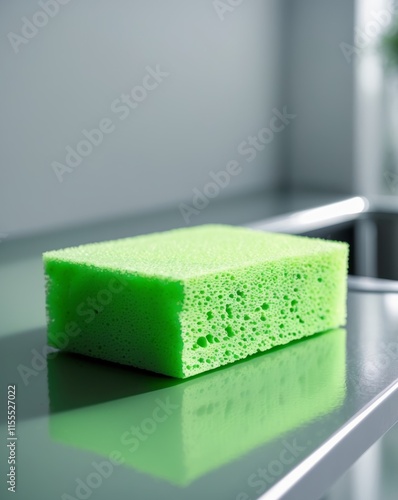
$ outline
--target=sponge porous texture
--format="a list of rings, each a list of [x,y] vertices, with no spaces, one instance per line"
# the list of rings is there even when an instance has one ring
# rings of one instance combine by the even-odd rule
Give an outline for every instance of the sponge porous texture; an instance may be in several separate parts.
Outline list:
[[[173,376],[183,378],[220,366],[305,336],[344,325],[346,317],[346,286],[348,246],[344,243],[287,235],[259,232],[244,228],[218,225],[207,225],[82,246],[44,253],[44,262],[47,279],[47,303],[49,344],[62,349],[151,370]]]

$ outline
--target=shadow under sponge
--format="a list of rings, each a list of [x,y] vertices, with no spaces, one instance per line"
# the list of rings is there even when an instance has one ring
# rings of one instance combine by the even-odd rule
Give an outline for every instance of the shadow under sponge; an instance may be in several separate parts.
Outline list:
[[[348,245],[340,242],[256,231],[247,228],[219,225],[200,226],[47,252],[43,256],[46,278],[46,294],[49,344],[60,349],[141,368],[180,378],[186,378],[306,336],[344,325],[346,320]]]

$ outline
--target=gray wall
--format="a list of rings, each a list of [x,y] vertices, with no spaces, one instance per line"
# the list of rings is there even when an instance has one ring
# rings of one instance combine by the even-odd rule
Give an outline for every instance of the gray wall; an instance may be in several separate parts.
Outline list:
[[[286,33],[288,38],[286,56],[287,101],[297,114],[297,127],[290,127],[286,163],[289,167],[289,177],[291,185],[296,188],[325,190],[344,193],[349,193],[355,188],[353,171],[354,153],[354,82],[355,64],[347,62],[340,48],[340,42],[352,43],[355,20],[355,0],[308,0],[290,1],[286,0],[285,5]]]
[[[208,171],[225,169],[228,160],[237,159],[243,170],[219,196],[278,187],[284,180],[280,150],[283,140],[282,133],[251,161],[237,152],[238,144],[269,123],[273,108],[285,104],[280,95],[280,76],[281,4],[280,0],[246,0],[226,13],[222,22],[211,1],[183,0],[88,0],[81,2],[74,0],[60,7],[58,13],[23,44],[10,33],[21,35],[24,16],[39,23],[46,21],[35,13],[42,9],[36,0],[0,3],[0,51],[1,69],[0,94],[3,102],[0,117],[1,174],[0,189],[0,232],[15,234],[30,232],[127,213],[132,213],[164,207],[177,207],[180,201],[190,202],[193,188],[201,188],[210,180]],[[74,147],[84,138],[82,130],[96,128],[103,118],[111,119],[114,128],[73,171],[64,174],[60,183],[51,166],[54,161],[65,164],[66,146]],[[146,67],[157,67],[170,74],[122,121],[122,112],[111,111],[112,103],[142,81],[147,72]],[[305,79],[293,97],[295,104],[305,93]],[[297,32],[298,50],[304,50],[305,43]],[[9,38],[14,37],[14,50]]]

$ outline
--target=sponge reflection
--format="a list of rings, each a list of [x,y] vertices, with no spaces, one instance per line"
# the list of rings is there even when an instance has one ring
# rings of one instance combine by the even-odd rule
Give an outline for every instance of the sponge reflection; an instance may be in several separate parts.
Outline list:
[[[338,407],[345,397],[345,330],[339,329],[326,332],[235,364],[180,383],[167,386],[157,384],[151,389],[152,374],[130,370],[125,370],[125,382],[134,386],[137,372],[142,391],[134,390],[134,395],[115,400],[57,412],[57,403],[62,400],[62,390],[56,359],[49,361],[49,383],[51,404],[50,431],[52,439],[71,446],[89,450],[109,459],[117,460],[124,465],[179,485],[186,485],[206,473],[237,458],[253,449]],[[110,372],[113,366],[105,365],[100,368]],[[146,376],[149,381],[146,385],[141,382]]]

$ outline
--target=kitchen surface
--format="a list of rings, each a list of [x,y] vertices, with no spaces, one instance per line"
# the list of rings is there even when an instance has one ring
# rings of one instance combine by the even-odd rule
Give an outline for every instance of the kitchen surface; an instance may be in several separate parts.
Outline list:
[[[188,500],[396,500],[398,489],[398,21],[398,0],[206,0],[150,0],[112,1],[22,0],[0,4],[1,64],[0,165],[0,498],[23,500]],[[119,271],[127,273],[135,306],[109,310],[126,331],[114,327],[95,305],[90,325],[57,349],[53,334],[62,340],[62,320],[79,312],[73,304],[96,289],[95,273],[84,279],[55,254],[43,264],[43,252],[178,229],[187,229],[207,224],[239,226],[268,245],[257,247],[253,239],[239,240],[235,248],[220,229],[196,246],[161,246],[161,239],[135,253],[134,243]],[[137,280],[158,279],[164,264],[171,282],[182,263],[193,272],[173,282],[175,294],[155,288],[135,297]],[[155,368],[179,362],[188,370],[187,351],[207,347],[207,356],[189,353],[202,365],[185,379]],[[219,280],[219,271],[232,288],[207,295],[203,311],[199,278]],[[79,250],[82,266],[105,277],[118,246],[109,246],[101,267],[85,262],[87,246]],[[249,303],[243,284],[259,283],[257,304]],[[226,307],[212,322],[217,303],[228,306],[231,297],[238,312],[231,327],[232,312]],[[290,277],[305,287],[279,293]],[[180,318],[191,313],[192,331]],[[102,297],[113,302],[113,294],[101,288]],[[131,366],[105,361],[130,359]],[[222,360],[209,356],[222,347]],[[193,298],[186,301],[189,279]],[[271,251],[272,241],[283,242],[280,247]],[[137,272],[140,254],[146,265]],[[172,303],[174,314],[162,315]],[[308,245],[308,253],[300,249],[300,241]],[[84,350],[75,348],[83,338]]]
[[[378,446],[379,460],[384,446],[390,452],[389,465],[372,488],[383,488],[385,498],[393,498],[395,480],[391,460],[396,460],[391,450],[398,417],[398,294],[389,292],[360,290],[354,285],[348,296],[348,322],[346,328],[332,330],[252,358],[187,380],[178,380],[97,360],[59,352],[47,347],[43,313],[44,291],[40,250],[71,236],[60,231],[56,236],[50,235],[29,239],[19,255],[15,252],[15,242],[2,245],[2,352],[9,353],[2,364],[2,379],[17,386],[18,413],[17,436],[21,480],[18,496],[39,498],[50,493],[52,498],[79,498],[91,488],[98,498],[108,498],[111,492],[134,490],[135,498],[279,498],[306,499],[333,498],[335,484],[369,447]],[[235,214],[241,224],[265,227],[278,224],[280,229],[294,216],[300,215],[303,224],[336,226],[336,220],[363,216],[367,207],[354,198],[335,201],[325,195],[323,205],[306,194],[244,204],[246,213]],[[143,221],[114,220],[106,227],[87,226],[75,232],[93,238],[114,231],[134,233]],[[160,405],[165,418],[156,425],[156,433],[145,421]],[[24,274],[10,273],[10,269],[22,269]],[[209,218],[219,211],[221,206],[208,213]],[[143,427],[137,438],[131,429],[139,429]],[[290,207],[291,213],[285,214],[282,207]],[[23,282],[25,293],[17,293]],[[32,287],[42,292],[32,295]],[[170,222],[165,216],[164,230]],[[32,454],[40,452],[32,462]]]

